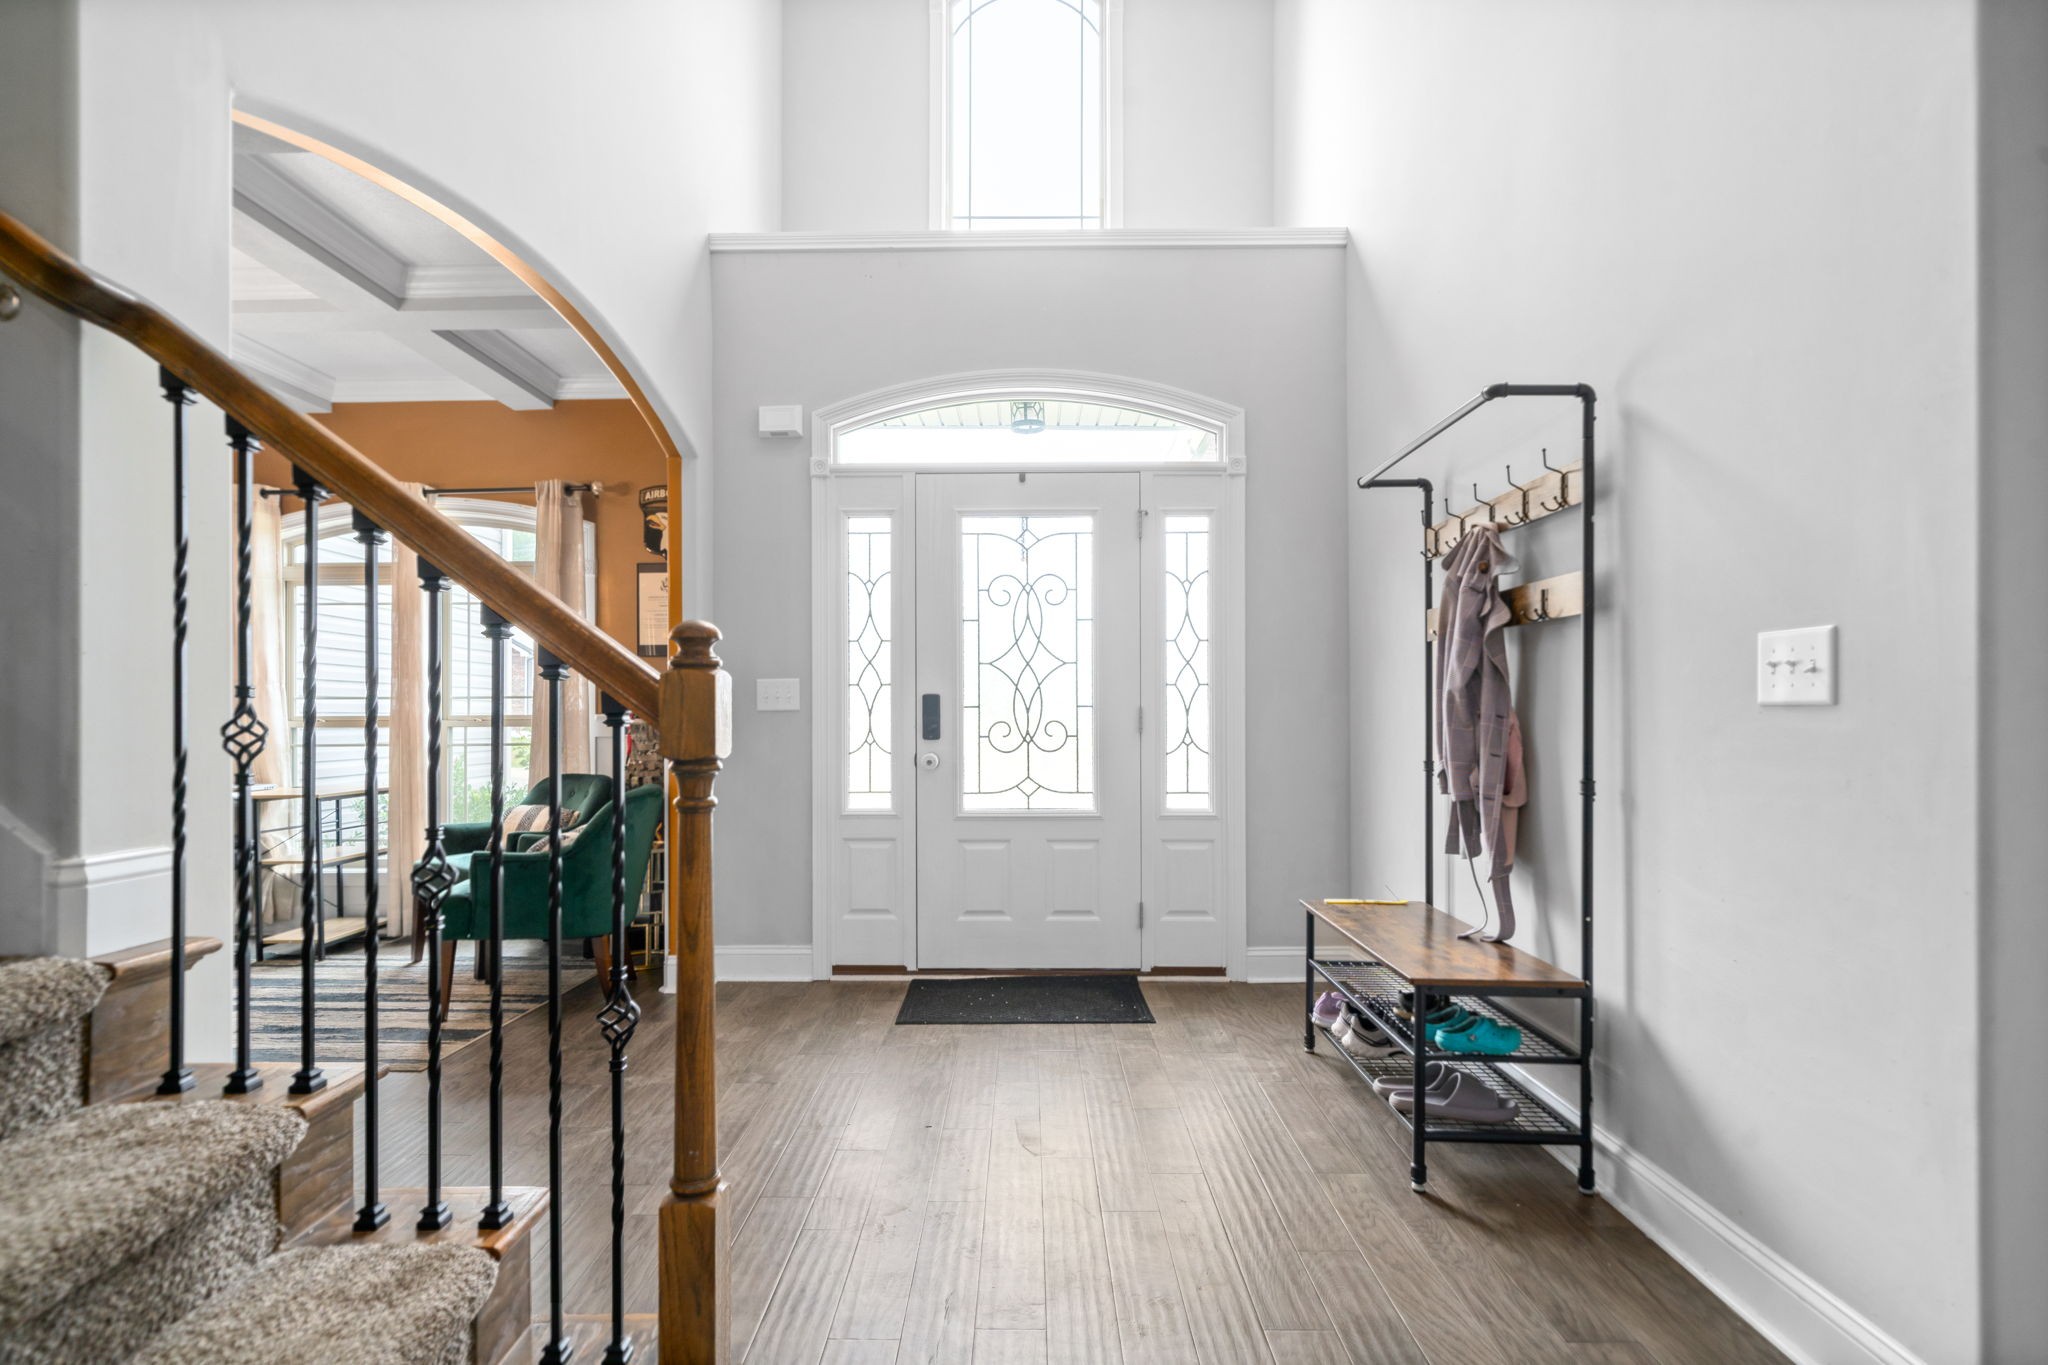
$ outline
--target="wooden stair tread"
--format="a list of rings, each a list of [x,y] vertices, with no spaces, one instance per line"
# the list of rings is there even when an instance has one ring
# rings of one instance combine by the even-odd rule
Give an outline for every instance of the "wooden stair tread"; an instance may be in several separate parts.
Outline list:
[[[1534,955],[1509,945],[1459,938],[1470,926],[1425,902],[1410,902],[1396,905],[1350,904],[1303,900],[1304,907],[1351,942],[1413,984],[1478,992],[1505,989],[1534,989],[1576,993],[1586,990],[1584,980]]]
[[[421,1232],[414,1226],[420,1209],[426,1203],[425,1187],[385,1188],[379,1194],[392,1216],[388,1224],[372,1233],[356,1233],[353,1228],[355,1208],[336,1211],[307,1230],[298,1240],[297,1245],[451,1243],[476,1246],[501,1259],[516,1245],[529,1238],[545,1214],[550,1200],[546,1187],[507,1187],[504,1194],[513,1216],[506,1227],[492,1231],[479,1230],[476,1223],[491,1196],[488,1187],[456,1187],[443,1189],[443,1197],[453,1213],[453,1222],[439,1231]]]
[[[290,1084],[299,1067],[288,1062],[258,1062],[254,1068],[262,1078],[262,1086],[244,1094],[224,1094],[222,1087],[234,1068],[231,1063],[200,1063],[189,1066],[197,1082],[193,1089],[175,1097],[151,1093],[137,1098],[159,1101],[198,1101],[220,1099],[240,1104],[292,1107],[300,1111],[310,1124],[338,1106],[354,1104],[364,1090],[364,1067],[355,1063],[321,1064],[328,1084],[309,1095],[290,1094]],[[388,1066],[379,1071],[380,1078],[389,1074]]]
[[[164,939],[94,956],[90,960],[107,971],[115,983],[138,981],[168,974],[174,958],[172,940]],[[184,946],[184,961],[187,969],[200,958],[222,950],[222,939],[204,936],[187,936]]]

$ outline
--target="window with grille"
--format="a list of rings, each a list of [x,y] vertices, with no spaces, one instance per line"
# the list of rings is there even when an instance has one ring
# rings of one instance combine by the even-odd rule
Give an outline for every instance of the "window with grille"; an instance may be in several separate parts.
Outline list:
[[[317,631],[315,764],[318,790],[329,791],[361,785],[365,774],[363,734],[364,546],[354,538],[348,507],[330,503],[321,510],[316,616]],[[453,582],[442,595],[444,791],[449,822],[488,820],[490,791],[490,642],[483,636],[480,602]],[[290,724],[291,781],[303,783],[303,725],[302,636],[306,585],[304,516],[301,512],[285,518],[286,631],[284,669]],[[531,782],[531,705],[537,652],[531,638],[515,626],[507,643],[504,693],[506,727],[505,782],[508,804],[523,795]],[[440,509],[518,570],[531,574],[535,555],[534,509],[519,504],[445,500]],[[379,555],[379,728],[388,736],[391,688],[392,590],[420,591],[417,580],[395,586],[392,547],[387,540]],[[362,844],[365,805],[358,799],[342,802],[340,829],[328,828],[327,847],[345,852]],[[591,526],[586,522],[585,560],[594,578],[596,561]],[[378,767],[388,785],[389,746],[379,743]],[[592,583],[586,580],[586,604],[596,601]]]
[[[968,229],[1083,229],[1103,227],[1109,218],[1110,43],[1115,0],[948,0],[943,11],[944,32],[937,47],[945,108],[940,226]]]

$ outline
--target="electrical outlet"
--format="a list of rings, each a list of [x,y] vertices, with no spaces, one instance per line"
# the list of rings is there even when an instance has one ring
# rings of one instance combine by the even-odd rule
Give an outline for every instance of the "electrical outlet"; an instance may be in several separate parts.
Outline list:
[[[800,709],[800,680],[795,678],[757,678],[757,692],[756,711],[795,711]]]
[[[1757,702],[1766,706],[1821,706],[1837,704],[1835,625],[1758,633],[1757,640]]]

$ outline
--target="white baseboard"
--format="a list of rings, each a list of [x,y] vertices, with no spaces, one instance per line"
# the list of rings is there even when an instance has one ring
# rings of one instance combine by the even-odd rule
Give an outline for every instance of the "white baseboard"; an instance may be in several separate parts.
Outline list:
[[[717,945],[714,956],[716,979],[720,981],[808,981],[813,979],[812,948],[809,944],[796,945]]]
[[[1247,972],[1246,981],[1256,984],[1300,983],[1304,975],[1304,954],[1301,945],[1288,946],[1253,946],[1246,949]]]
[[[57,938],[54,951],[84,958],[170,937],[171,849],[159,846],[129,849],[57,859],[49,865],[50,907]]]
[[[1595,1124],[1598,1191],[1612,1205],[1784,1353],[1804,1365],[1928,1365],[1873,1322],[1743,1229],[1664,1169]],[[1576,1123],[1577,1108],[1525,1069],[1510,1067],[1516,1078]],[[1576,1150],[1550,1149],[1566,1166],[1577,1169]]]

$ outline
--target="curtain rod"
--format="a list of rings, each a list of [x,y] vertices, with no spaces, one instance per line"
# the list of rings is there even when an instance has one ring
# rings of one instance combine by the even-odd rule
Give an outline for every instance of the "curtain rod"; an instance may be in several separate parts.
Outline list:
[[[426,488],[422,490],[425,496],[469,495],[533,493],[535,487],[531,484],[517,485]],[[585,493],[602,494],[602,482],[565,484],[565,492],[573,495]],[[262,496],[271,497],[296,496],[296,488],[265,488],[260,490]]]

